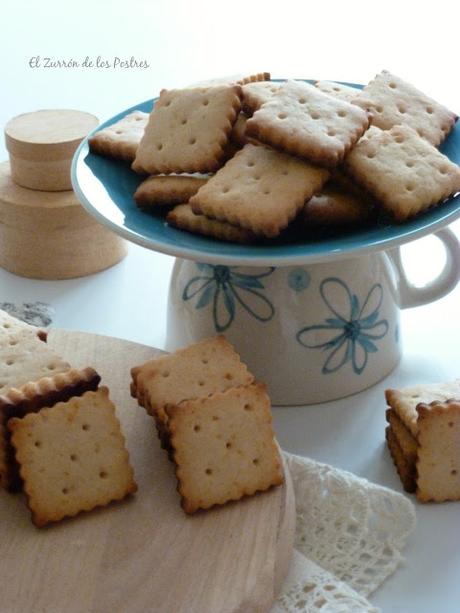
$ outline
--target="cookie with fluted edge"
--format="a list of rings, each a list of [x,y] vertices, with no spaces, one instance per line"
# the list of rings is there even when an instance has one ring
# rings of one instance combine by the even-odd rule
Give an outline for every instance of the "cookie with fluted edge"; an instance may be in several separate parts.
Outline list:
[[[460,168],[428,142],[420,137],[415,131],[406,126],[395,126],[388,131],[372,126],[348,155],[344,164],[348,173],[371,194],[375,197],[381,207],[397,222],[402,222],[433,206],[438,204],[460,190]]]
[[[355,102],[372,114],[371,124],[385,130],[397,125],[404,125],[411,128],[434,146],[438,146],[448,135],[457,119],[457,115],[439,103],[399,77],[384,69],[362,90],[362,94]]]
[[[21,418],[30,413],[36,412],[45,407],[50,407],[59,402],[63,402],[74,396],[80,396],[87,391],[95,391],[100,383],[100,376],[93,368],[89,367],[81,370],[73,369],[34,381],[29,382],[18,388],[12,388],[5,394],[0,396],[0,485],[10,491],[18,491],[22,485],[17,464],[10,443],[8,431],[6,427],[8,420],[13,417]]]
[[[329,227],[340,227],[367,223],[366,222],[370,219],[372,212],[371,202],[367,199],[359,196],[354,193],[343,190],[339,185],[330,180],[322,189],[319,193],[314,195],[310,200],[306,202],[301,212],[300,217],[307,227],[311,225]]]
[[[263,105],[266,102],[272,98],[275,93],[279,91],[280,84],[276,82],[264,81],[262,82],[250,83],[244,84],[242,89],[243,97],[243,108],[246,114],[251,115]]]
[[[146,410],[150,414],[155,418],[163,446],[168,447],[168,439],[166,406],[178,404],[184,400],[204,397],[214,393],[224,391],[230,387],[250,384],[254,378],[230,343],[221,335],[195,343],[168,355],[161,356],[131,369],[132,380],[131,393]]]
[[[152,111],[143,137],[139,145],[133,167],[137,171],[142,170],[150,174],[190,173],[199,172],[206,173],[215,171],[220,165],[225,155],[230,133],[240,111],[242,94],[240,85],[193,88],[178,90],[163,90]]]
[[[110,401],[107,388],[101,387],[98,391],[85,393],[80,397],[72,398],[68,401],[26,416],[22,419],[13,418],[8,423],[25,491],[33,522],[38,527],[102,506],[108,505],[111,501],[120,500],[137,490],[124,439],[113,405]]]
[[[139,207],[143,209],[155,208],[158,206],[178,204],[187,202],[207,181],[208,177],[203,176],[181,175],[173,175],[157,176],[153,175],[141,183],[134,194],[134,199]]]
[[[149,118],[149,114],[141,111],[135,111],[126,115],[120,120],[96,132],[89,140],[89,144],[91,151],[107,157],[123,160],[129,162],[133,162],[135,158],[138,146],[143,136]]]
[[[321,91],[331,96],[336,97],[351,103],[355,101],[357,97],[362,96],[362,90],[355,87],[350,86],[340,83],[332,81],[324,80],[320,80],[315,82],[315,86]]]
[[[460,400],[448,400],[444,402],[434,401],[429,404],[421,403],[417,405],[418,421],[418,447],[416,468],[417,472],[417,498],[422,502],[434,501],[438,502],[460,500]]]
[[[287,81],[280,84],[278,91],[265,102],[261,106],[247,122],[246,133],[260,141],[282,151],[308,160],[316,164],[333,168],[341,163],[347,153],[361,137],[370,124],[368,114],[361,108],[338,98],[327,95],[314,86],[302,81]]]
[[[442,402],[452,399],[460,400],[460,378],[449,382],[445,382],[426,384],[420,384],[399,389],[386,389],[385,394],[386,400],[388,404],[395,412],[401,421],[415,438],[418,434],[418,414],[416,409],[417,405],[421,403],[428,404],[434,401],[438,401]]]
[[[236,387],[197,400],[187,400],[176,406],[167,407],[168,421],[179,492],[182,498],[182,506],[185,512],[190,514],[200,509],[206,509],[266,490],[283,482],[283,475],[281,461],[274,437],[269,399],[264,384],[255,383],[248,386]]]
[[[247,144],[192,197],[189,202],[194,212],[248,229],[255,234],[271,238],[277,236],[299,212],[307,200],[320,190],[331,174],[325,169],[317,167],[305,161],[264,146]]]
[[[250,231],[228,223],[209,218],[204,215],[194,213],[189,204],[179,204],[167,214],[166,220],[170,225],[189,232],[213,237],[217,239],[245,244],[254,242],[258,238]]]
[[[36,336],[42,341],[46,341],[47,337],[47,331],[40,328],[29,324],[12,316],[4,310],[0,309],[0,338],[10,335],[21,334]]]
[[[255,82],[268,81],[270,80],[270,72],[261,72],[259,73],[243,73],[214,78],[209,79],[192,84],[190,87],[206,87],[224,85],[242,85]]]
[[[30,381],[34,381],[41,378],[70,370],[70,364],[64,360],[34,334],[25,334],[21,329],[17,332],[6,334],[0,334],[0,394],[6,394],[9,389],[15,387],[20,387]]]

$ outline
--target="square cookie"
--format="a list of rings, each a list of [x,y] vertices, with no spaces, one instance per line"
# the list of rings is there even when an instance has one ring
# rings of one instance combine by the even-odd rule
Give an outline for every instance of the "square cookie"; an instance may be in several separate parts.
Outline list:
[[[117,122],[99,131],[89,139],[89,146],[92,151],[107,157],[123,160],[129,162],[133,162],[135,158],[137,149],[143,135],[148,122],[149,114],[141,111],[135,111],[128,114]]]
[[[331,174],[326,170],[312,165],[305,161],[264,146],[248,144],[221,169],[190,200],[190,204],[195,212],[248,229],[257,235],[261,235],[269,238],[277,236],[287,226],[313,194],[320,190]]]
[[[323,188],[319,193],[314,195],[303,207],[300,217],[308,229],[309,226],[338,227],[365,224],[371,216],[372,212],[372,205],[370,200],[364,196],[344,189],[331,179]]]
[[[369,126],[369,115],[359,107],[335,97],[329,96],[310,84],[299,81],[288,81],[281,84],[277,92],[261,106],[247,122],[246,133],[260,141],[292,155],[299,156],[322,166],[333,167],[337,166]]]
[[[422,502],[434,501],[439,502],[454,500],[460,500],[460,401],[452,400],[444,402],[433,402],[429,405],[422,403],[417,406],[418,420],[417,488],[417,498]]]
[[[170,225],[189,232],[213,237],[220,240],[245,244],[254,242],[258,238],[250,231],[230,224],[226,222],[208,218],[205,215],[194,213],[189,204],[179,204],[167,214],[166,220]]]
[[[401,222],[439,203],[460,190],[460,168],[410,128],[406,126],[397,126],[384,131],[373,125],[348,155],[345,161],[345,168],[353,178],[374,196],[386,212],[390,214],[396,221]]]
[[[331,96],[339,98],[346,101],[350,103],[354,102],[358,97],[362,96],[362,90],[357,88],[346,85],[332,81],[324,80],[320,80],[315,83],[315,87],[317,87],[322,92]]]
[[[397,125],[404,125],[410,127],[420,136],[435,146],[439,145],[449,133],[457,119],[455,114],[402,79],[388,71],[384,70],[373,79],[363,90],[362,99],[355,102],[372,113],[371,124],[385,130]]]
[[[213,172],[221,165],[230,133],[241,109],[241,86],[234,85],[176,90],[163,90],[150,115],[148,124],[137,151],[134,166],[137,172],[141,170],[150,174]]]
[[[9,334],[0,334],[0,395],[6,394],[9,389],[20,387],[31,381],[35,381],[41,378],[70,370],[70,365],[54,352],[46,343],[42,342],[36,334],[24,333],[23,329]]]
[[[416,438],[418,434],[418,413],[416,408],[419,403],[429,404],[434,401],[444,402],[450,399],[455,399],[460,400],[460,379],[448,382],[429,384],[422,384],[399,389],[386,389],[385,394],[386,400],[388,404],[395,412],[404,426],[408,429],[412,436]]]
[[[22,334],[36,336],[41,340],[46,342],[47,336],[47,332],[35,326],[31,325],[12,316],[5,311],[0,309],[0,338],[4,338],[8,335]]]
[[[44,407],[50,407],[59,402],[66,401],[74,396],[79,396],[88,391],[97,389],[101,378],[94,369],[89,367],[82,370],[73,369],[27,383],[19,388],[12,388],[5,394],[0,396],[0,486],[10,491],[16,491],[20,489],[22,484],[19,474],[19,469],[14,457],[14,452],[11,446],[9,432],[7,428],[8,420],[13,417],[21,418],[29,413],[38,411]]]
[[[165,407],[169,405],[175,405],[186,399],[202,398],[214,393],[224,391],[230,387],[250,384],[254,379],[230,343],[221,335],[188,346],[173,353],[156,358],[131,370],[132,378],[131,390],[133,395],[146,410],[156,418],[157,426],[163,432],[168,420]]]
[[[255,383],[249,386],[234,388],[205,398],[185,401],[178,406],[168,407],[169,425],[178,482],[178,490],[182,498],[182,507],[186,513],[193,513],[200,508],[204,509],[262,491],[284,482],[280,457],[274,438],[271,420],[270,402],[263,384]]]
[[[115,408],[109,399],[107,388],[102,387],[97,392],[87,392],[82,396],[26,416],[22,419],[13,418],[8,423],[28,502],[34,524],[38,527],[108,504],[112,501],[122,499],[137,490],[120,426],[115,413]]]
[[[134,199],[139,207],[143,209],[148,209],[154,207],[185,203],[206,183],[208,177],[187,175],[167,175],[165,176],[152,176],[141,183],[134,194]]]

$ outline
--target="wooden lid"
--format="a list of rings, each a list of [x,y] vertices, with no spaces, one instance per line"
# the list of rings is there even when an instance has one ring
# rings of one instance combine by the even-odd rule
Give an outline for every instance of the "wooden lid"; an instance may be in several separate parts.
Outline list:
[[[76,110],[59,109],[55,110],[41,110],[20,115],[10,120],[5,127],[5,140],[8,151],[15,156],[31,160],[58,160],[64,158],[71,158],[79,144],[88,133],[98,125],[98,119],[92,114]]]

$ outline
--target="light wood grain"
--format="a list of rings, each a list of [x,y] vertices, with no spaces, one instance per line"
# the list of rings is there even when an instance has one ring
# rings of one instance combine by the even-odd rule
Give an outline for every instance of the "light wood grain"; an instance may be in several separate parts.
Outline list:
[[[70,168],[72,158],[79,144],[94,127],[98,126],[98,120],[95,116],[85,112],[67,109],[43,110],[22,114],[10,120],[5,127],[5,142],[9,153],[13,180],[19,185],[32,189],[50,191],[71,190]]]
[[[156,355],[158,350],[121,340],[74,332],[53,331],[49,336],[49,343],[75,366],[93,365],[101,374],[103,383],[109,386],[127,442],[139,489],[138,493],[130,500],[39,530],[33,526],[21,495],[0,494],[0,574],[2,581],[0,611],[6,613],[44,612],[49,613],[148,613],[219,613],[268,611],[287,570],[292,551],[295,515],[291,481],[287,473],[286,485],[241,501],[186,517],[180,507],[173,466],[159,445],[153,421],[129,395],[129,369]]]
[[[12,180],[9,162],[2,162],[0,166],[0,266],[13,273],[25,277],[41,279],[63,279],[83,276],[108,268],[121,260],[127,254],[127,246],[124,240],[100,224],[83,209],[73,191],[53,192],[37,191],[21,187]]]

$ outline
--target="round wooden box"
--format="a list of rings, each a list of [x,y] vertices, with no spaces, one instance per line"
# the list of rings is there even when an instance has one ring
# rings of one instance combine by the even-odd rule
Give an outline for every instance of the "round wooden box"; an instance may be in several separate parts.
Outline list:
[[[14,181],[21,186],[38,190],[51,191],[72,190],[70,168],[73,155],[79,144],[94,127],[98,126],[98,119],[89,113],[73,110],[42,110],[20,115],[10,120],[5,127],[5,141],[9,154],[11,166],[11,175]]]
[[[56,280],[84,276],[107,268],[119,262],[127,253],[127,246],[125,241],[95,221],[82,207],[73,191],[51,192],[38,191],[22,188],[13,181],[8,161],[0,164],[0,266],[11,272],[24,277]]]

